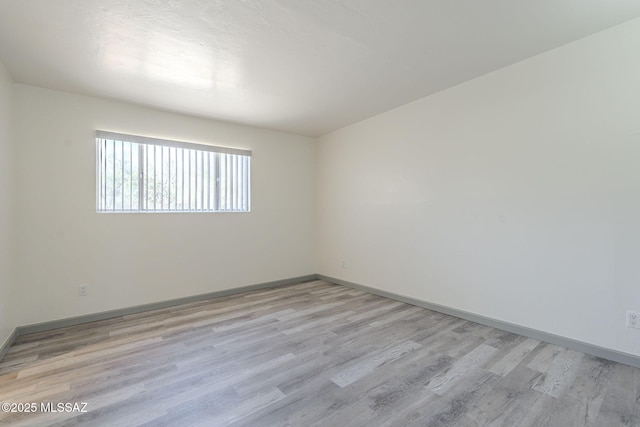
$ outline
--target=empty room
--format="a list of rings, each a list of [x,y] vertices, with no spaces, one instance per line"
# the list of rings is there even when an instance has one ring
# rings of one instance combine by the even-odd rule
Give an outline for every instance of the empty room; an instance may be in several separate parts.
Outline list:
[[[0,426],[37,426],[640,426],[640,2],[628,0],[399,0],[0,0]]]

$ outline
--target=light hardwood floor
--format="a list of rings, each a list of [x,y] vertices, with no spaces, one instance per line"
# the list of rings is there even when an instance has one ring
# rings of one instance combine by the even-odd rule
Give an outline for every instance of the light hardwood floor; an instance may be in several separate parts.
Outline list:
[[[19,337],[0,364],[0,402],[43,403],[86,402],[88,413],[0,413],[0,425],[159,426],[486,426],[640,426],[640,370],[542,342],[345,287],[316,281],[220,298]]]

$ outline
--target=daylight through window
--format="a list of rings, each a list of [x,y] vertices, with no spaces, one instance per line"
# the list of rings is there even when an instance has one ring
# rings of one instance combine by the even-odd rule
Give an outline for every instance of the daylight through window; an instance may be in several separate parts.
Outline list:
[[[250,167],[251,151],[220,147],[97,131],[96,135],[97,155],[97,212],[248,212],[250,208]]]

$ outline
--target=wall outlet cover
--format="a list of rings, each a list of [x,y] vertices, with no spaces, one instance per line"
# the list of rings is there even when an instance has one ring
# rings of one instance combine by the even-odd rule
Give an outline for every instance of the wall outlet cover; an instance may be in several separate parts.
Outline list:
[[[628,327],[640,329],[640,313],[638,312],[631,311],[627,311],[627,321],[626,323]]]

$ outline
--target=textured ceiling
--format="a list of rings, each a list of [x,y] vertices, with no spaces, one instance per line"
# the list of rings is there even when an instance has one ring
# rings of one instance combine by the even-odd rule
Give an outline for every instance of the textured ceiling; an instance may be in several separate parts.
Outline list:
[[[16,82],[77,93],[111,98],[178,112],[247,124],[311,136],[318,136],[636,17],[640,16],[640,2],[633,0],[343,0],[0,0],[0,59]]]

